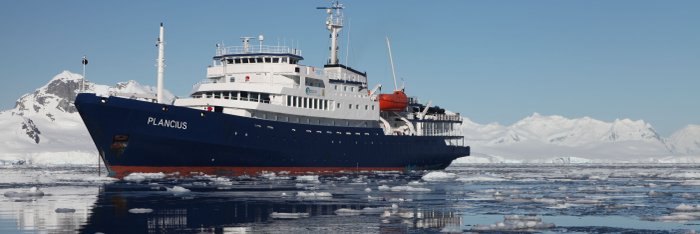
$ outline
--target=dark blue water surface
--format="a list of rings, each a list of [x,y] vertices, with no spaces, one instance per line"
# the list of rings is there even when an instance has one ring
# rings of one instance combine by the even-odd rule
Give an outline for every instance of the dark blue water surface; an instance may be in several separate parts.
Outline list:
[[[469,165],[454,165],[441,172],[352,172],[330,175],[307,175],[301,176],[272,173],[254,176],[220,177],[205,175],[174,175],[148,174],[117,180],[97,176],[96,168],[82,167],[58,167],[4,166],[0,170],[0,233],[242,233],[253,232],[276,233],[362,233],[515,232],[556,233],[687,233],[700,229],[700,173],[695,165],[631,165],[609,164],[579,165],[523,164],[473,164]]]

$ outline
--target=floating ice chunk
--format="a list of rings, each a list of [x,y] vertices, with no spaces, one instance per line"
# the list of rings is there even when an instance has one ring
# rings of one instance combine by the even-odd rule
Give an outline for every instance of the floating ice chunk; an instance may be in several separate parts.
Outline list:
[[[362,209],[362,213],[365,214],[380,214],[384,212],[385,210],[390,209],[387,207],[366,207]]]
[[[546,204],[555,204],[562,203],[562,201],[556,199],[548,198],[533,198],[532,201],[534,202]]]
[[[373,201],[383,201],[386,199],[383,197],[374,197],[369,195],[367,196],[368,200]]]
[[[36,198],[38,197],[42,197],[44,196],[44,192],[40,190],[36,187],[32,187],[27,191],[19,191],[21,192],[9,191],[4,193],[4,196],[10,198],[15,198],[32,197]]]
[[[677,211],[700,211],[700,205],[691,205],[681,204],[674,208]]]
[[[274,219],[297,219],[309,217],[309,213],[286,213],[278,212],[274,212],[270,214],[270,217]]]
[[[456,181],[465,182],[490,182],[505,181],[506,179],[498,177],[482,175],[480,176],[460,177],[456,179]]]
[[[166,186],[166,190],[169,192],[176,193],[185,193],[190,192],[190,190],[179,186],[175,186],[172,188],[167,188]]]
[[[228,186],[233,185],[233,183],[230,179],[222,177],[215,177],[208,179],[213,182],[214,185],[221,186]]]
[[[412,181],[408,183],[408,185],[413,186],[421,186],[426,184],[424,182],[416,181]]]
[[[649,195],[647,196],[654,197],[659,197],[672,196],[672,194],[668,192],[659,192],[652,190],[650,190],[647,194]]]
[[[700,180],[684,180],[681,184],[681,185],[688,186],[700,186]]]
[[[165,177],[166,176],[163,172],[160,172],[156,173],[132,173],[123,178],[123,180],[135,182],[140,182],[146,180],[150,180],[161,179]]]
[[[688,171],[684,172],[672,173],[667,176],[670,178],[700,178],[700,172],[691,172]]]
[[[580,199],[574,199],[569,202],[575,204],[588,205],[596,205],[601,203],[601,200],[595,199],[589,199],[584,198]]]
[[[318,179],[318,175],[304,175],[302,176],[298,176],[296,177],[296,181],[307,183],[320,183],[320,181]]]
[[[301,198],[320,199],[327,199],[332,197],[332,194],[328,192],[297,192],[297,194],[296,196]]]
[[[541,218],[533,216],[508,215],[504,217],[504,221],[495,223],[496,224],[484,225],[478,224],[473,227],[472,230],[479,231],[523,231],[540,230],[547,229],[555,227],[555,225],[551,223],[545,223],[541,221]]]
[[[149,213],[153,212],[153,209],[147,208],[133,208],[128,210],[129,213],[138,214]]]
[[[76,210],[71,208],[57,208],[56,210],[55,208],[55,213],[75,213]]]
[[[362,214],[362,210],[349,209],[345,208],[340,208],[342,209],[339,209],[334,212],[336,215],[343,216],[353,216],[360,215]]]
[[[560,203],[562,204],[557,204],[553,206],[548,207],[546,208],[553,209],[567,209],[575,205],[568,203]]]
[[[459,225],[455,224],[448,223],[439,231],[442,233],[462,233],[463,231],[461,227]]]
[[[380,191],[387,191],[392,189],[388,186],[386,185],[381,185],[376,188]]]
[[[536,216],[515,215],[514,215],[505,215],[504,218],[504,220],[509,221],[507,220],[524,221],[532,221],[541,222],[541,218]]]
[[[410,186],[395,186],[390,188],[390,190],[394,192],[399,192],[403,191],[408,192],[430,192],[431,190],[432,189],[424,188],[418,188]]]
[[[409,202],[413,201],[413,199],[397,198],[390,198],[389,201],[394,202]]]
[[[372,189],[368,187],[369,188],[365,188],[364,191],[368,193],[372,191]]]
[[[439,171],[433,171],[423,176],[422,179],[425,181],[429,181],[433,182],[434,181],[446,181],[454,179],[456,176],[456,174]]]
[[[699,217],[696,216],[684,213],[673,213],[669,215],[660,216],[656,218],[654,220],[667,222],[680,221],[688,221],[695,220]]]

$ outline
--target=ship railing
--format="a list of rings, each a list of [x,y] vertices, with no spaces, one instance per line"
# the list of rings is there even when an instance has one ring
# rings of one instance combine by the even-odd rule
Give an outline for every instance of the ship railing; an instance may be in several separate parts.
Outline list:
[[[428,116],[427,114],[425,119],[441,121],[453,121],[458,122],[462,121],[462,117],[458,114],[454,115],[448,114],[429,114]]]
[[[192,85],[192,89],[189,93],[193,93],[200,90],[198,89],[204,84],[221,83],[225,83],[225,80],[221,79],[204,79]],[[286,87],[291,88],[297,88],[301,85],[296,84],[282,83],[276,82],[256,81],[249,81],[244,83],[249,84],[268,84]]]
[[[300,56],[302,55],[302,51],[298,49],[287,46],[253,45],[252,44],[247,47],[243,46],[235,46],[221,47],[217,49],[216,55],[218,56],[230,54],[250,54],[261,53],[282,54],[291,54],[295,55]]]

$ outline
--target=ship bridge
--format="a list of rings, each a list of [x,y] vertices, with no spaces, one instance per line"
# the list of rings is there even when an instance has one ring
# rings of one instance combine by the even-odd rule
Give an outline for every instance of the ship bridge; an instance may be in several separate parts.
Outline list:
[[[302,50],[285,46],[277,46],[263,45],[263,37],[262,35],[258,37],[259,45],[251,45],[250,42],[251,37],[242,37],[243,42],[243,46],[234,46],[224,47],[220,45],[217,45],[216,55],[212,58],[220,63],[231,64],[254,64],[258,63],[291,64],[298,64],[303,58],[301,55]]]

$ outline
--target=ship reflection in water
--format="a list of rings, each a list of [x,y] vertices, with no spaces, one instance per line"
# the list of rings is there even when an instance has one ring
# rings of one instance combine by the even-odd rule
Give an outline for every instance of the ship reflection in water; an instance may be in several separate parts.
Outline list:
[[[97,200],[85,225],[79,229],[83,233],[160,233],[164,232],[211,233],[266,232],[264,233],[326,232],[399,233],[414,231],[438,232],[446,226],[460,227],[460,217],[453,212],[446,211],[439,207],[446,207],[445,199],[434,204],[426,204],[422,207],[408,204],[414,200],[432,196],[425,193],[405,193],[395,196],[371,197],[378,193],[376,184],[371,192],[366,191],[367,186],[366,182],[353,183],[351,178],[341,177],[351,182],[339,181],[297,180],[293,178],[276,180],[245,180],[225,179],[223,185],[218,185],[222,178],[213,181],[167,181],[132,183],[119,182],[102,186]]]

